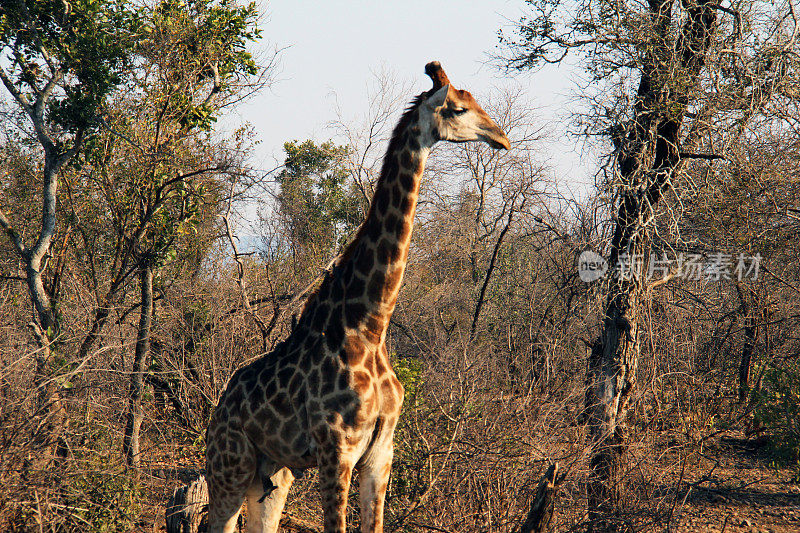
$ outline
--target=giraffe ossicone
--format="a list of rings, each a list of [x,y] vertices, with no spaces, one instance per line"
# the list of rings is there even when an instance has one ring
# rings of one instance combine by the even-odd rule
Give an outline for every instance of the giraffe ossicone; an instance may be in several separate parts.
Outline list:
[[[229,381],[209,424],[206,441],[206,477],[209,488],[209,533],[233,533],[243,500],[248,504],[247,531],[251,533],[275,533],[290,486],[296,474],[309,467],[318,467],[325,533],[344,533],[347,498],[353,470],[359,471],[361,526],[363,532],[383,531],[383,509],[393,455],[393,436],[405,393],[391,366],[384,342],[405,270],[420,182],[430,149],[439,140],[455,142],[484,141],[494,148],[510,148],[509,139],[467,91],[454,89],[438,61],[426,64],[425,72],[433,81],[433,87],[414,99],[393,131],[368,213],[358,232],[310,297],[290,336],[268,354],[238,370]]]

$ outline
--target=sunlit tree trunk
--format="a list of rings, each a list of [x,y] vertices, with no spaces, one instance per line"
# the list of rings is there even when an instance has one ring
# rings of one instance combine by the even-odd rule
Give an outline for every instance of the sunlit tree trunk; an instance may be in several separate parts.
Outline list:
[[[64,412],[59,383],[52,379],[51,360],[60,329],[60,324],[53,300],[45,287],[43,275],[46,268],[56,227],[56,199],[59,169],[75,155],[77,148],[66,152],[59,152],[46,130],[40,109],[30,108],[30,115],[45,155],[45,161],[43,173],[41,223],[35,242],[31,246],[26,245],[20,233],[0,210],[0,226],[4,229],[24,267],[27,287],[34,314],[30,327],[39,347],[36,353],[36,369],[34,383],[37,393],[37,419],[31,439],[34,444],[34,455],[29,468],[36,469],[45,468],[53,453],[65,422]],[[79,146],[83,135],[79,134],[75,141],[75,146]]]
[[[626,414],[628,402],[635,385],[639,354],[638,333],[642,292],[642,280],[636,266],[642,264],[647,246],[647,232],[657,205],[680,165],[681,128],[716,25],[716,12],[709,2],[683,3],[686,18],[673,51],[669,45],[674,5],[673,0],[653,0],[649,4],[659,44],[650,50],[642,67],[631,124],[619,124],[612,136],[617,151],[615,188],[619,199],[609,257],[611,276],[606,285],[606,303],[601,333],[592,345],[589,361],[586,409],[591,449],[591,471],[586,491],[591,532],[621,531],[621,497],[627,440]],[[626,275],[613,276],[615,269]]]

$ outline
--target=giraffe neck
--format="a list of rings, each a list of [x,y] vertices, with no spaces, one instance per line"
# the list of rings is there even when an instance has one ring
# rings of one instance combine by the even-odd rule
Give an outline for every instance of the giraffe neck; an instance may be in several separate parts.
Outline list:
[[[407,260],[420,182],[428,155],[435,139],[420,133],[427,130],[419,124],[420,112],[418,108],[409,112],[395,130],[385,156],[381,173],[367,216],[356,237],[345,252],[337,266],[341,271],[344,300],[343,313],[346,327],[360,330],[367,341],[377,344],[383,341],[388,323],[395,306]]]

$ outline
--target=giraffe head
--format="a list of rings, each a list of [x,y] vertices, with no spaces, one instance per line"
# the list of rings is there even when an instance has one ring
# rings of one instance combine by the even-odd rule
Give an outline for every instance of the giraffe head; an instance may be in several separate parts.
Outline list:
[[[425,72],[433,81],[433,88],[425,94],[421,107],[421,119],[430,127],[433,138],[453,142],[484,141],[495,149],[510,149],[510,142],[506,135],[481,107],[468,91],[453,88],[448,78],[438,61],[426,64]]]

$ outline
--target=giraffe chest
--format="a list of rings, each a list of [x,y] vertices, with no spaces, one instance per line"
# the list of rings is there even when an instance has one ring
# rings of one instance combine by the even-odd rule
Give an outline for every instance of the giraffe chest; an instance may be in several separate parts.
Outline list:
[[[316,445],[324,448],[333,440],[344,453],[359,457],[367,450],[387,421],[394,428],[403,398],[402,387],[385,359],[385,354],[376,349],[362,355],[359,364],[348,364],[344,354],[322,367],[320,395],[308,401],[308,411],[312,440]]]
[[[324,438],[333,438],[356,451],[367,447],[379,418],[396,420],[402,400],[402,387],[389,366],[384,347],[372,349],[349,336],[343,344],[343,348],[335,352],[323,349],[317,354],[304,353],[301,348],[287,350],[274,356],[268,356],[245,367],[234,375],[218,407],[231,422],[239,426],[260,452],[283,464],[301,468],[312,466],[316,460],[315,453]],[[299,365],[302,360],[308,364]]]
[[[376,345],[365,341],[361,335],[349,330],[340,349],[326,354],[318,368],[309,373],[309,397],[307,409],[311,431],[332,432],[355,446],[366,443],[371,438],[377,419],[388,416],[396,417],[402,402],[403,389],[390,366],[384,344]]]

